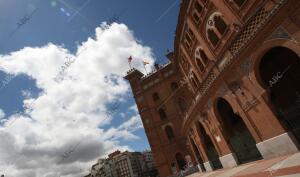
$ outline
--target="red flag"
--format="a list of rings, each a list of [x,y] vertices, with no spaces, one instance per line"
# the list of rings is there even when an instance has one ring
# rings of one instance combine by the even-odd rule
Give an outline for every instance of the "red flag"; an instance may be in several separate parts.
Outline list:
[[[132,56],[131,55],[128,59],[128,61],[130,64],[132,60]]]

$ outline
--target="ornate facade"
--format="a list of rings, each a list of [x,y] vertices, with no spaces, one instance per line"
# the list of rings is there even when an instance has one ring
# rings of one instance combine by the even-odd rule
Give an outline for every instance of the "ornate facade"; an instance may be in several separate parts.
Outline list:
[[[185,165],[190,154],[193,161],[199,164],[201,170],[207,171],[234,166],[263,158],[269,158],[299,151],[300,133],[300,21],[300,1],[296,0],[182,0],[173,52],[168,54],[170,63],[163,67],[157,67],[155,72],[145,77],[137,70],[129,71],[126,77],[130,82],[159,171],[162,177],[170,175],[175,167],[179,170]]]

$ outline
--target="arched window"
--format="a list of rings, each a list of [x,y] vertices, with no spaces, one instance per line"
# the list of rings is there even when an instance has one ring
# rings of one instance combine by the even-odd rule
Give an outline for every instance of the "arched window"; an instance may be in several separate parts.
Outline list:
[[[196,63],[202,73],[204,71],[205,67],[207,64],[209,60],[207,56],[204,51],[203,51],[201,47],[197,47],[197,49],[195,51],[195,57]]]
[[[160,99],[158,93],[157,94],[156,92],[152,94],[152,97],[154,101],[156,101]]]
[[[179,98],[178,101],[178,105],[180,109],[180,111],[184,113],[184,111],[185,113],[187,109],[187,105],[184,99],[183,98]]]
[[[178,87],[178,84],[176,82],[172,82],[171,85],[171,89],[172,91],[176,91]]]
[[[207,32],[207,36],[209,40],[212,44],[214,46],[216,46],[217,45],[219,41],[225,33],[227,29],[228,26],[227,25],[223,18],[223,16],[221,13],[217,12],[216,12],[212,14],[208,19],[206,27]]]
[[[167,125],[165,128],[165,132],[169,140],[175,139],[173,138],[175,137],[174,134],[173,130],[171,126]]]
[[[161,120],[163,120],[167,118],[167,116],[164,109],[162,108],[160,108],[159,111],[159,115]]]
[[[226,32],[227,26],[227,25],[224,21],[221,16],[216,16],[218,15],[214,16],[214,18],[215,26],[219,33],[222,35]]]

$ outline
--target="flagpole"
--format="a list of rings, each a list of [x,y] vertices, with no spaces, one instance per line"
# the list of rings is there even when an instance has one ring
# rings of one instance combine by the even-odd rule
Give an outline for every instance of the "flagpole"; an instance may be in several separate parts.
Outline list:
[[[128,63],[131,71],[132,68],[131,65],[132,57],[131,55],[128,59]]]

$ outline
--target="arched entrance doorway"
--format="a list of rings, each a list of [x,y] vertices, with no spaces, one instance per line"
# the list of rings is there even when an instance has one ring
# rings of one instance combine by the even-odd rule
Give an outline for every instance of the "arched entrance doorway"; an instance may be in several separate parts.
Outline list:
[[[196,157],[198,163],[202,171],[206,171],[203,165],[203,161],[201,157],[200,153],[193,139],[190,137],[191,144]]]
[[[180,170],[184,170],[184,169],[186,165],[186,163],[181,153],[176,153],[175,157],[176,159],[177,164]]]
[[[291,132],[295,135],[296,139],[300,142],[300,59],[298,55],[290,49],[283,47],[275,47],[266,52],[261,61],[259,67],[259,73],[262,80],[265,88],[269,90],[269,97],[273,105],[274,110],[277,117],[282,124]]]
[[[248,129],[242,119],[239,115],[235,114],[231,106],[225,99],[221,98],[219,98],[217,102],[217,108],[221,119],[220,121],[222,126],[225,134],[225,136],[232,149],[235,153],[240,163],[245,163],[256,160],[261,159],[262,159],[262,157],[256,146],[256,143]]]
[[[213,170],[219,169],[222,168],[222,165],[219,159],[219,156],[209,136],[206,132],[204,128],[200,122],[197,122],[198,134],[203,145],[205,150],[208,157],[208,159],[211,163]]]

